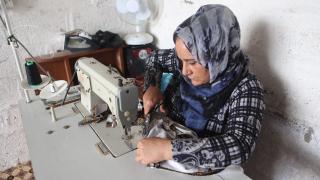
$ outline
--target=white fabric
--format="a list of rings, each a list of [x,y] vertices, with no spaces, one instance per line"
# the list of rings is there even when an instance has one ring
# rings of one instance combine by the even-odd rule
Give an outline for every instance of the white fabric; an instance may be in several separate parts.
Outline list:
[[[172,139],[172,136],[168,130],[167,132],[164,128],[164,123],[163,119],[156,119],[154,123],[153,121],[152,127],[149,131],[147,137],[152,137],[167,138]],[[182,164],[176,161],[172,160],[168,160],[160,163],[160,166],[164,168],[170,169],[176,171],[186,173],[194,173],[199,172],[199,170],[198,168],[188,169]]]
[[[191,130],[179,124],[164,116],[160,113],[153,113],[152,119],[150,124],[149,124],[147,137],[155,137],[173,139],[178,137],[182,135],[192,138],[198,138],[196,134]],[[235,165],[230,165],[220,172],[214,175],[222,178],[223,179],[251,180],[245,175],[241,166]],[[179,172],[191,174],[199,172],[204,172],[204,170],[200,168],[190,168],[186,167],[182,164],[174,160],[168,160],[160,163],[160,167],[171,170]]]

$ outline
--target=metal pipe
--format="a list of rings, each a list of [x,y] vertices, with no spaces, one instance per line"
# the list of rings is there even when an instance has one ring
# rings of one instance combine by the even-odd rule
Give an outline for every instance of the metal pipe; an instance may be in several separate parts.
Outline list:
[[[50,108],[50,112],[52,120],[52,122],[56,122],[57,120],[56,115],[54,109],[54,108],[52,105]]]
[[[4,0],[0,0],[1,4],[1,8],[3,12],[4,19],[6,26],[7,32],[9,37],[12,36],[12,31],[8,16],[7,14],[6,7]],[[22,72],[20,61],[18,56],[17,53],[16,49],[13,43],[14,42],[10,42],[11,49],[12,49],[16,64],[16,65],[18,69],[19,76],[21,81],[24,80],[24,76]],[[31,102],[29,95],[27,90],[24,89],[24,93],[26,100],[27,103]]]

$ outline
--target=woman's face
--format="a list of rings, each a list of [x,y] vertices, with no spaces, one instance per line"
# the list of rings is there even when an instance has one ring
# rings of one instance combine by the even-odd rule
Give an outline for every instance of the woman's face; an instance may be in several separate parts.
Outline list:
[[[177,38],[175,44],[176,52],[181,64],[182,64],[182,73],[190,79],[192,84],[195,86],[197,86],[208,83],[210,79],[209,71],[205,68],[200,64],[199,64],[197,60],[193,58],[192,54],[189,51],[182,40],[179,38]]]

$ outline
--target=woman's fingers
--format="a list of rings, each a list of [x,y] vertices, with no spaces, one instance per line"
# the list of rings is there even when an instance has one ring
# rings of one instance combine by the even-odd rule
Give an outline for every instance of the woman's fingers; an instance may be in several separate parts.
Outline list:
[[[144,112],[146,114],[148,114],[153,107],[160,102],[163,98],[161,91],[157,87],[153,86],[150,86],[146,91],[143,96]]]
[[[164,139],[155,137],[153,138],[146,138],[139,141],[137,145],[136,160],[138,162],[145,165],[152,163],[160,162],[160,161],[172,159],[172,148],[171,141],[167,139]]]
[[[141,149],[137,149],[136,156],[135,160],[139,163],[147,166],[149,163],[145,160],[141,151]]]
[[[146,100],[145,102],[144,100],[144,113],[145,115],[149,113],[151,109],[155,106],[155,103],[150,100]]]

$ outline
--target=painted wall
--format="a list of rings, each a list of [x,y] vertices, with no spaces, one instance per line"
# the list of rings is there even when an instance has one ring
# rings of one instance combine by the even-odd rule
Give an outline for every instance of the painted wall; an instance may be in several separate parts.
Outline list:
[[[176,27],[185,19],[195,12],[201,5],[211,3],[227,5],[237,16],[242,32],[242,48],[251,59],[251,69],[264,84],[266,96],[267,110],[263,125],[262,133],[253,156],[246,166],[246,172],[254,179],[320,179],[320,127],[319,123],[320,117],[320,81],[318,80],[320,63],[320,3],[316,0],[305,1],[295,0],[272,0],[268,1],[246,0],[233,1],[229,0],[180,0],[172,1],[166,0],[164,6],[162,16],[157,24],[150,28],[151,32],[157,37],[157,45],[162,48],[173,48],[172,34]]]
[[[216,0],[164,0],[164,4],[160,18],[150,26],[150,30],[156,37],[159,48],[168,48],[173,47],[172,34],[177,25],[197,10],[200,5],[210,3],[220,3],[229,6],[237,16],[242,30],[242,47],[251,59],[251,69],[264,84],[266,92],[267,112],[264,120],[262,133],[253,156],[246,165],[246,172],[254,179],[320,179],[320,126],[318,122],[320,115],[320,83],[316,78],[320,76],[320,71],[316,70],[320,65],[319,59],[320,55],[320,3],[316,0],[303,1],[299,0],[274,0],[266,1],[248,0],[226,1]],[[15,6],[9,13],[12,20],[13,28],[17,35],[35,55],[49,52],[59,46],[59,32],[63,29],[69,29],[72,24],[77,28],[82,28],[93,34],[98,29],[114,31],[123,34],[134,28],[122,22],[115,13],[114,6],[114,0],[89,0],[80,2],[75,0],[64,1],[60,0],[53,1],[47,0],[29,0],[21,1],[17,0],[13,2]],[[17,101],[22,98],[19,83],[19,78],[10,48],[6,44],[5,37],[1,31],[0,38],[0,149],[0,170],[10,167],[21,161],[29,160],[28,152],[17,106]],[[20,57],[25,58],[23,51],[19,51]]]

